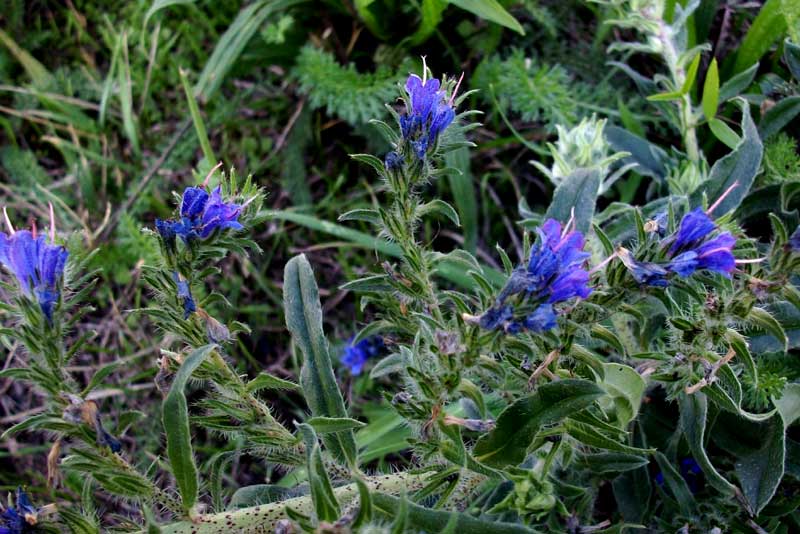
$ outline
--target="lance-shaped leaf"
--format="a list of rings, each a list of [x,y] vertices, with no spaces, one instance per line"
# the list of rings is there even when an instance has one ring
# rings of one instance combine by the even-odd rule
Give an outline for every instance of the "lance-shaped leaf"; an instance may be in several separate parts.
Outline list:
[[[307,469],[312,499],[316,516],[319,521],[336,521],[340,514],[340,507],[333,490],[330,480],[324,467],[316,434],[310,425],[301,424],[297,426],[303,435],[307,453]]]
[[[524,459],[527,450],[539,429],[544,425],[556,423],[573,413],[588,406],[605,393],[600,387],[590,381],[575,379],[567,379],[543,385],[534,393],[516,401],[505,409],[498,417],[496,427],[488,434],[479,439],[474,449],[475,458],[482,463],[495,467],[520,464]]]
[[[287,326],[295,343],[300,348],[304,357],[299,380],[312,415],[316,417],[339,418],[348,418],[347,411],[334,374],[327,341],[324,336],[322,324],[322,313],[318,289],[311,266],[303,254],[293,258],[287,263],[284,273],[284,306]],[[337,459],[351,465],[356,465],[357,449],[352,430],[324,434],[322,439],[328,451]]]
[[[184,392],[185,386],[193,373],[213,351],[217,345],[207,345],[193,351],[184,361],[176,374],[169,393],[162,404],[162,418],[167,440],[167,453],[172,471],[176,481],[181,497],[184,510],[190,515],[197,501],[199,488],[198,471],[194,460],[187,402]]]
[[[753,427],[747,432],[760,437],[760,447],[738,457],[735,463],[735,470],[740,482],[744,496],[755,515],[759,514],[764,507],[769,503],[776,491],[784,474],[785,454],[785,429],[782,416],[777,414],[769,420],[761,423],[743,422],[746,427],[741,430]]]
[[[546,218],[553,218],[563,223],[567,222],[574,213],[575,224],[577,229],[585,234],[589,231],[601,182],[601,177],[599,171],[587,169],[577,169],[564,179],[555,190],[553,199],[546,213]]]

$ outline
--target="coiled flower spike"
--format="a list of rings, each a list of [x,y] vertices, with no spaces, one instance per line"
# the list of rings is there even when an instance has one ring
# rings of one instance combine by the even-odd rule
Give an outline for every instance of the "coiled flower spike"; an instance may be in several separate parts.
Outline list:
[[[55,225],[52,204],[50,210],[50,223],[49,243],[46,236],[37,233],[35,225],[31,231],[14,229],[4,207],[4,215],[9,234],[0,231],[0,263],[14,275],[23,294],[36,300],[48,321],[52,321],[53,311],[60,298],[64,270],[69,253],[64,246],[55,244]]]

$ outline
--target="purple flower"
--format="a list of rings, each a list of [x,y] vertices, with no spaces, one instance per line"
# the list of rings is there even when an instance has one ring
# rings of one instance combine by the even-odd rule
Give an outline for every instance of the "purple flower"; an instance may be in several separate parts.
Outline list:
[[[173,273],[173,280],[175,281],[177,288],[177,297],[181,302],[184,309],[184,319],[186,319],[197,310],[196,305],[192,295],[190,286],[188,280],[184,279],[177,271]]]
[[[239,204],[224,202],[221,196],[221,187],[217,186],[210,194],[202,187],[190,187],[185,190],[182,196],[179,220],[156,220],[156,228],[168,248],[174,248],[175,237],[179,236],[187,243],[197,238],[206,239],[216,230],[232,229],[236,230],[243,229],[242,225],[238,222],[238,218],[244,206]]]
[[[15,506],[6,508],[0,515],[0,534],[21,534],[35,531],[33,530],[38,521],[38,509],[34,507],[25,491],[19,486],[16,491],[16,502]]]
[[[670,253],[673,254],[683,249],[690,248],[704,238],[716,228],[715,224],[705,212],[702,208],[698,207],[685,215],[681,221],[679,229],[670,248]]]
[[[378,356],[384,352],[385,346],[382,336],[373,336],[362,340],[355,344],[352,343],[353,338],[350,339],[341,357],[341,361],[345,366],[349,368],[351,374],[355,376],[360,375],[367,360]]]
[[[800,224],[797,228],[789,238],[788,244],[792,251],[796,252],[800,252]]]
[[[441,84],[439,79],[433,78],[424,80],[413,74],[408,77],[405,87],[407,93],[406,112],[400,116],[400,125],[403,138],[411,143],[415,154],[420,160],[424,159],[428,149],[435,145],[439,135],[451,124],[455,117],[455,112],[447,98],[444,90],[440,90]]]
[[[55,229],[51,229],[50,243],[44,235],[37,235],[27,230],[16,231],[8,224],[11,235],[0,232],[0,263],[14,275],[24,295],[35,298],[48,321],[52,321],[52,314],[59,299],[64,270],[68,256],[68,252],[65,247],[54,243]]]
[[[498,296],[496,305],[480,316],[478,323],[483,329],[496,330],[502,328],[508,333],[514,334],[526,329],[539,334],[557,326],[555,311],[552,304],[563,302],[575,297],[586,298],[591,294],[592,288],[588,286],[589,274],[584,265],[590,254],[584,251],[585,243],[583,233],[576,231],[564,231],[560,222],[549,218],[537,231],[538,238],[531,250],[527,266],[520,267],[515,270]],[[522,321],[513,321],[514,307],[505,304],[506,300],[515,295],[522,295],[522,302],[528,301],[536,306]]]

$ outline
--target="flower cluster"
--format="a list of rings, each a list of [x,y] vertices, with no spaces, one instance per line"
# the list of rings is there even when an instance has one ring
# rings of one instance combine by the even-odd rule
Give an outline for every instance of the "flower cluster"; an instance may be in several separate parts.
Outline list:
[[[367,360],[381,355],[385,350],[384,339],[380,336],[373,336],[352,344],[353,338],[350,339],[341,356],[341,362],[349,369],[351,374],[355,376],[360,375]]]
[[[549,218],[537,231],[538,238],[531,250],[527,266],[522,266],[515,270],[496,300],[496,304],[479,318],[480,327],[490,330],[502,329],[513,334],[525,330],[540,333],[556,327],[556,312],[553,305],[576,297],[587,298],[593,290],[588,286],[589,274],[584,265],[590,254],[584,251],[585,243],[583,233],[570,229],[570,224],[563,228],[560,222]],[[516,320],[514,307],[505,303],[511,296],[523,293],[523,301],[534,304],[533,310],[527,313],[522,320]]]
[[[408,77],[405,87],[407,93],[406,112],[400,116],[400,125],[403,138],[410,142],[415,154],[420,160],[424,159],[429,149],[434,147],[439,135],[451,124],[455,117],[455,112],[452,104],[456,92],[448,99],[439,79],[433,78],[427,79],[427,67],[423,71],[423,78],[413,74]]]
[[[34,507],[25,491],[19,486],[16,491],[16,502],[14,506],[10,506],[4,510],[0,516],[0,534],[22,534],[28,532],[33,532],[34,528],[38,521],[38,509]]]
[[[242,226],[237,219],[245,206],[230,202],[224,202],[221,195],[221,187],[217,186],[209,195],[204,186],[187,187],[183,194],[180,209],[180,220],[164,220],[156,219],[156,228],[162,238],[169,247],[173,247],[177,235],[186,243],[198,238],[207,239],[216,229],[241,229]]]
[[[735,267],[735,258],[732,251],[737,239],[728,232],[715,232],[718,227],[702,208],[696,208],[688,213],[682,218],[678,231],[664,240],[663,244],[668,260],[665,264],[642,262],[635,260],[627,249],[621,248],[617,254],[639,284],[663,287],[669,286],[668,276],[672,273],[684,278],[700,270],[716,272],[728,277]]]
[[[0,263],[14,275],[24,295],[35,298],[48,321],[52,321],[52,315],[56,305],[59,300],[64,270],[68,257],[68,252],[64,246],[55,244],[55,231],[51,205],[51,227],[49,243],[46,236],[37,234],[35,227],[32,231],[25,230],[15,231],[6,214],[6,223],[10,234],[0,232]]]

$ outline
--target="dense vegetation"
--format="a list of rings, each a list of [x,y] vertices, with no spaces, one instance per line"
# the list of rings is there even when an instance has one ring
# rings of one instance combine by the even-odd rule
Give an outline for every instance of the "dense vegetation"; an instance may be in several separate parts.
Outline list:
[[[9,0],[0,14],[0,206],[4,206],[0,246],[0,458],[0,534],[39,532],[318,532],[598,533],[603,532],[800,532],[800,212],[800,2],[693,0],[260,0],[237,2],[174,0],[30,2]]]

